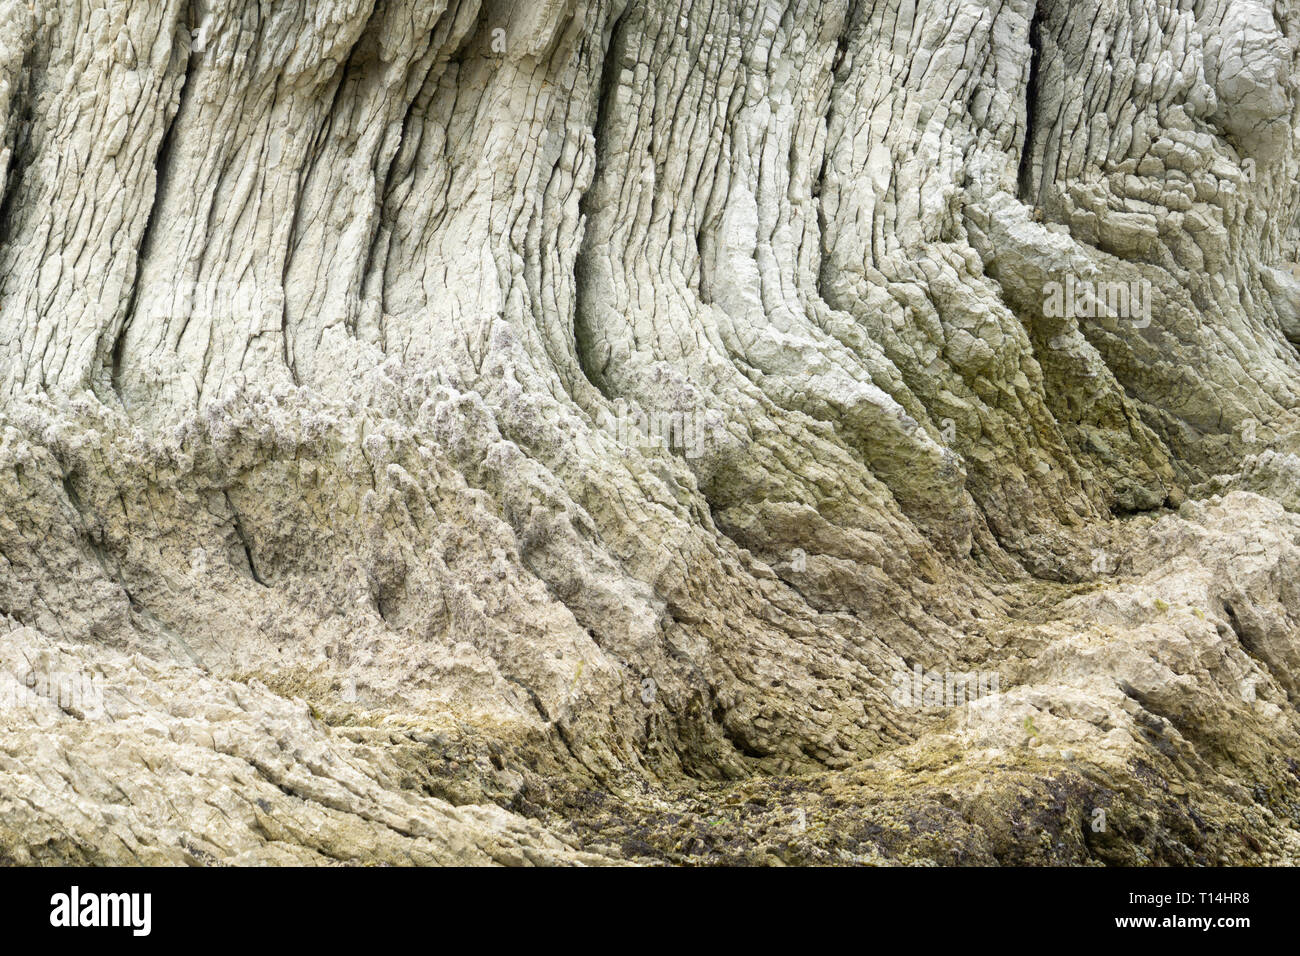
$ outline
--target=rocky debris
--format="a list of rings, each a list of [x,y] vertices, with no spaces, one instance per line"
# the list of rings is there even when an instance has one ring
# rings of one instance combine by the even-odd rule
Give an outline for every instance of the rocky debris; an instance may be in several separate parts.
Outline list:
[[[5,863],[156,864],[544,864],[598,862],[600,858],[577,852],[540,828],[493,806],[456,807],[413,789],[407,773],[380,748],[364,746],[332,732],[315,717],[308,702],[272,694],[262,683],[214,679],[200,669],[86,645],[67,647],[28,627],[7,632],[2,646],[7,719],[0,735],[0,775],[5,781],[0,830]],[[71,676],[51,684],[42,678],[50,674]]]
[[[34,1],[0,13],[0,819],[0,858],[17,862],[1063,862],[1294,862],[1297,857],[1297,745],[1300,323],[1294,3],[1013,0],[717,0],[296,0]]]

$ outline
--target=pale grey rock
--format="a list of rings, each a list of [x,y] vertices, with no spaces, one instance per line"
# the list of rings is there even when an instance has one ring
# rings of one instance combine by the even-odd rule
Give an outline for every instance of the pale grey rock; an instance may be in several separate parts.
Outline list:
[[[1296,50],[1300,8],[1288,1],[800,0],[504,0],[8,1],[0,10],[0,679],[16,703],[0,717],[0,792],[30,794],[5,810],[0,856],[20,862],[598,862],[611,856],[691,857],[672,830],[638,844],[619,828],[681,803],[701,780],[759,788],[779,774],[885,794],[905,817],[945,788],[972,803],[952,842],[991,862],[1294,861],[1300,778],[1285,762],[1295,743],[1300,592],[1295,591],[1300,313]],[[1059,849],[1037,859],[1015,833],[969,786],[1054,788],[1063,774],[1108,801],[1142,839],[1094,841],[1066,814]],[[956,712],[899,705],[891,690],[914,670],[997,673],[999,692]],[[107,717],[24,696],[51,673],[102,677]],[[809,849],[818,862],[947,859],[939,846]],[[1174,786],[1213,827],[1181,829],[1179,810]],[[572,789],[624,808],[592,813]],[[752,862],[777,860],[751,833]]]

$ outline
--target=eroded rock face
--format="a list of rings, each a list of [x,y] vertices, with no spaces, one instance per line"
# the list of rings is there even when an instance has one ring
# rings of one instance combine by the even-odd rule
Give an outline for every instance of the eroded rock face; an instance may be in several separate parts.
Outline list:
[[[21,862],[1296,862],[1300,857],[1300,492],[1297,4],[1152,0],[794,0],[192,2],[6,2],[0,21],[0,859]]]

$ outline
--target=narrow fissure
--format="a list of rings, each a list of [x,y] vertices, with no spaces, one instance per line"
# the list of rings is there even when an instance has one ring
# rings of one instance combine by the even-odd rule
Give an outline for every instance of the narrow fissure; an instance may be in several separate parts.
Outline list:
[[[609,39],[602,65],[596,117],[593,126],[593,157],[595,165],[591,182],[579,203],[580,220],[588,229],[593,213],[593,190],[601,170],[605,128],[610,120],[611,103],[620,75],[618,63],[627,12],[626,8],[614,21],[610,28]],[[594,354],[595,333],[587,314],[586,302],[587,282],[587,258],[590,252],[589,234],[585,234],[574,265],[575,281],[573,328],[575,353],[580,369],[589,382],[608,399],[614,399],[603,383],[603,369],[596,367]]]
[[[223,495],[232,515],[234,529],[247,561],[250,574],[254,581],[264,587],[270,587],[258,571],[250,541],[241,519],[238,511],[234,506],[228,491],[223,491]]]
[[[149,211],[138,248],[130,294],[109,353],[109,385],[124,409],[126,404],[122,389],[122,370],[127,334],[137,307],[144,264],[153,243],[159,208],[163,202],[170,184],[166,172],[175,142],[176,130],[193,87],[193,75],[197,67],[195,54],[188,39],[192,26],[188,16],[183,25],[183,40],[187,45],[187,57],[185,74],[182,80],[176,109],[167,124],[154,161],[154,191]]]
[[[32,160],[31,133],[34,120],[31,85],[34,53],[32,48],[25,53],[21,74],[20,86],[13,96],[14,112],[22,118],[11,144],[10,162],[3,186],[3,195],[0,199],[0,249],[7,245],[13,233],[16,200]],[[0,277],[0,289],[4,278]]]
[[[1042,3],[1036,3],[1028,28],[1028,38],[1030,46],[1030,70],[1026,88],[1025,107],[1025,131],[1018,171],[1018,194],[1021,201],[1032,206],[1038,206],[1037,189],[1034,182],[1033,159],[1034,136],[1036,132],[1035,115],[1038,103],[1042,49],[1043,9]]]

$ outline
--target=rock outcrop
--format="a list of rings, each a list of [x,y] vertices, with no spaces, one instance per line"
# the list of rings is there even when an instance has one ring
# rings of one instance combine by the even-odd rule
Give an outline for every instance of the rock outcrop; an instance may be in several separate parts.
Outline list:
[[[1293,863],[1300,861],[1300,192],[1300,5],[1289,0],[484,0],[2,0],[0,31],[0,861],[24,863],[474,862]]]

